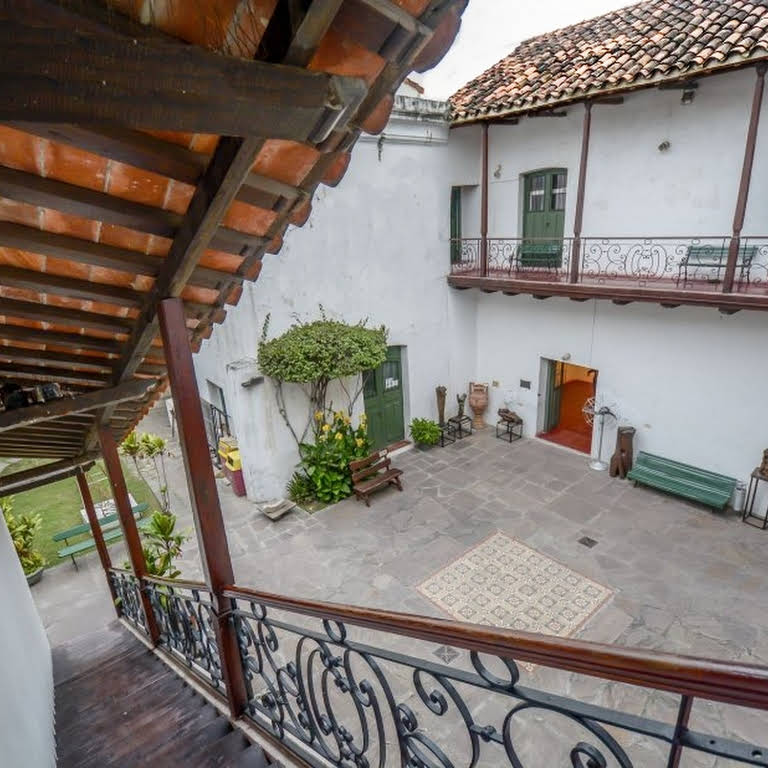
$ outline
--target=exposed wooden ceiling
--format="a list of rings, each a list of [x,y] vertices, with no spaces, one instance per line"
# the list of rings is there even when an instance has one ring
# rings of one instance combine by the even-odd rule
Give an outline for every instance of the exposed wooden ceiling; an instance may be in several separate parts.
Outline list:
[[[108,424],[119,440],[149,411],[165,387],[164,356],[157,325],[157,301],[170,296],[183,298],[191,343],[195,350],[240,298],[243,281],[257,279],[264,254],[279,252],[287,225],[306,222],[316,186],[337,184],[347,168],[351,150],[361,131],[377,133],[385,126],[397,87],[411,71],[431,68],[453,42],[467,0],[89,0],[0,0],[0,347],[0,381],[57,382],[74,394],[68,412],[32,419],[18,411],[1,414],[0,456],[45,457],[64,462],[93,459],[97,424]]]

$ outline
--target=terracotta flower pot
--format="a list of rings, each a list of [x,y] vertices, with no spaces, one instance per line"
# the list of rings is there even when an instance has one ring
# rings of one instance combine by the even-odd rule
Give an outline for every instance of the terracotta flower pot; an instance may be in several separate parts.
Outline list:
[[[473,428],[479,429],[485,426],[483,415],[487,409],[489,400],[487,384],[476,384],[471,382],[469,386],[469,404],[472,409],[474,414],[473,423]]]

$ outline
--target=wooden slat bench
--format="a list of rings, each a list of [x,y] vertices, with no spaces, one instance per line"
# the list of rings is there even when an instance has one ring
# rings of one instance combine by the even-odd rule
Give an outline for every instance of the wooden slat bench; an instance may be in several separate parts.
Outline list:
[[[403,490],[400,478],[403,474],[402,470],[391,467],[391,461],[388,457],[388,451],[384,449],[362,459],[350,462],[349,466],[352,473],[353,490],[358,500],[365,500],[366,506],[370,506],[369,496],[372,492],[388,485],[394,485],[401,491]]]
[[[682,279],[684,285],[689,281],[688,269],[694,270],[701,267],[707,269],[715,269],[718,281],[727,264],[729,246],[699,245],[687,247],[686,254],[680,262],[678,270],[677,283],[679,284]],[[745,244],[740,246],[737,255],[737,261],[736,266],[739,271],[739,280],[749,286],[751,266],[757,252],[757,246],[749,246]]]
[[[89,537],[73,544],[69,545],[68,539],[92,532],[89,523],[84,523],[53,535],[52,540],[56,542],[63,541],[67,545],[56,553],[60,559],[70,557],[77,570],[78,568],[75,556],[86,552],[95,547],[95,542],[93,538]],[[111,541],[122,536],[122,531],[117,512],[101,518],[100,524],[105,542]],[[137,521],[143,513],[147,511],[149,507],[147,503],[142,503],[131,508]],[[138,522],[140,528],[149,524],[150,518]]]
[[[735,489],[737,480],[733,478],[645,452],[640,452],[633,467],[627,476],[636,486],[638,483],[705,504],[715,510],[724,510],[728,504]]]
[[[562,267],[563,245],[560,241],[552,243],[523,243],[519,246],[517,264],[518,270],[537,269],[558,270]]]

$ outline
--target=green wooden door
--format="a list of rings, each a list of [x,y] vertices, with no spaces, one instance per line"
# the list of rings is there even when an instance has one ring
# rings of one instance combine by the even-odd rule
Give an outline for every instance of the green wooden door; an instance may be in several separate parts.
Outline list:
[[[378,368],[365,374],[364,400],[366,413],[368,418],[369,432],[374,448],[381,448],[404,439],[404,421],[401,347],[388,347],[386,361]]]
[[[523,229],[524,242],[521,246],[520,263],[522,267],[540,267],[559,268],[562,263],[562,240],[564,232],[564,219],[567,177],[567,171],[563,169],[547,169],[527,174],[524,178]]]
[[[564,366],[560,361],[549,360],[549,377],[547,393],[544,429],[545,434],[558,426],[560,420],[561,410],[563,378],[564,378]]]
[[[450,212],[450,227],[451,249],[451,263],[455,263],[461,261],[461,254],[462,250],[461,245],[461,221],[462,217],[461,208],[461,187],[454,187],[451,189]]]

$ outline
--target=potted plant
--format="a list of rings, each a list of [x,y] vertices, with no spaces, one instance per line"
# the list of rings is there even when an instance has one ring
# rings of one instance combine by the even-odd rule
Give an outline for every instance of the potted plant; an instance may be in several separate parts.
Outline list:
[[[39,582],[42,577],[45,561],[42,555],[33,548],[34,537],[42,525],[42,519],[40,515],[24,515],[16,516],[12,514],[12,497],[5,497],[0,500],[0,506],[18,557],[30,586]]]
[[[415,418],[410,425],[410,433],[415,443],[421,448],[428,448],[438,444],[440,439],[441,429],[437,423],[429,419]]]

